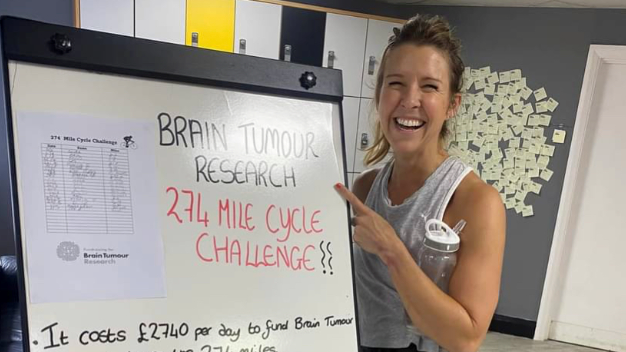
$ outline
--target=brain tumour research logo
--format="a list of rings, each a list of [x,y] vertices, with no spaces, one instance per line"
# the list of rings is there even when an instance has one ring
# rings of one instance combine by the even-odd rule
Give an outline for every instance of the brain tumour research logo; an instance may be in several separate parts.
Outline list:
[[[78,245],[73,242],[65,241],[60,243],[57,247],[56,252],[57,250],[57,256],[61,259],[65,261],[74,261],[79,258],[80,249]]]

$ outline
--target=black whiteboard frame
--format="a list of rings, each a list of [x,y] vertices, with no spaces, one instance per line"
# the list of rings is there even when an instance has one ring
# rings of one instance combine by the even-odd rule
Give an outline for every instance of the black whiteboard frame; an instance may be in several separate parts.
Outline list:
[[[9,181],[13,211],[13,225],[18,271],[18,288],[22,327],[22,343],[24,352],[30,352],[30,341],[28,323],[23,249],[18,196],[11,100],[11,89],[8,67],[9,61],[39,64],[55,67],[84,70],[97,72],[231,89],[296,98],[338,103],[344,172],[344,183],[348,185],[342,101],[343,95],[342,72],[338,70],[250,56],[216,51],[58,25],[2,15],[0,20],[3,66],[1,71],[4,77],[7,150],[10,170]],[[71,51],[63,54],[54,50],[52,37],[58,34],[64,35],[71,40]],[[350,244],[350,252],[357,342],[360,346],[353,252]],[[316,85],[308,89],[301,84],[300,79],[305,72],[312,73],[317,77]],[[349,235],[345,239],[351,242],[352,229],[349,225]],[[346,220],[350,219],[350,209],[347,205]]]

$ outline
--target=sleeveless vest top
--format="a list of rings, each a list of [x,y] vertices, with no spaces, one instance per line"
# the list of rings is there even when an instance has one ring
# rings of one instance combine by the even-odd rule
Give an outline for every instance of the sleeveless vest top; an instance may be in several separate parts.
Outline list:
[[[406,348],[413,342],[419,351],[432,352],[445,351],[432,340],[424,336],[417,335],[415,331],[407,328],[408,322],[402,302],[394,286],[385,264],[375,255],[362,250],[358,245],[354,244],[355,282],[356,286],[361,345],[368,347],[389,348]],[[418,252],[423,243],[426,220],[434,218],[442,220],[446,207],[459,184],[472,169],[456,157],[448,157],[427,179],[422,187],[398,205],[392,205],[388,195],[388,184],[394,161],[387,163],[377,175],[368,194],[365,204],[388,221],[416,261]]]

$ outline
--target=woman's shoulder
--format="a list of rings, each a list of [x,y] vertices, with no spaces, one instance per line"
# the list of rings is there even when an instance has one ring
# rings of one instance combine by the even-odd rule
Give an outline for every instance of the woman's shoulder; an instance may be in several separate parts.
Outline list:
[[[352,192],[358,197],[364,204],[366,200],[373,183],[379,173],[384,167],[378,167],[370,169],[364,171],[355,178],[352,188]]]
[[[453,212],[460,217],[485,216],[486,213],[492,216],[497,216],[504,215],[504,206],[499,192],[492,186],[488,184],[478,177],[474,172],[470,172],[461,182],[455,192],[453,197],[452,208]]]

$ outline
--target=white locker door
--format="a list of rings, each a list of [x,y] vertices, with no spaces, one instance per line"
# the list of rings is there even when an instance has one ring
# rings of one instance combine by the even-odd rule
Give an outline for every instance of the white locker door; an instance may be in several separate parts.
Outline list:
[[[236,0],[235,21],[234,52],[249,55],[274,59],[279,59],[280,34],[281,26],[282,6],[273,4],[246,0]]]
[[[343,86],[344,96],[360,97],[363,69],[363,58],[365,50],[365,45],[367,29],[367,19],[328,13],[326,21],[323,64],[324,67],[331,67],[329,60],[332,64],[332,68],[343,70]]]
[[[390,37],[393,35],[393,28],[402,26],[400,24],[391,22],[369,19],[368,22],[367,37],[363,69],[363,81],[361,93],[361,97],[368,98],[374,98],[374,93],[376,81],[376,77],[380,64],[382,58],[383,52],[387,45]]]
[[[356,146],[354,161],[354,167],[353,171],[356,173],[360,173],[369,168],[381,166],[391,158],[391,152],[381,161],[375,165],[365,167],[364,160],[366,153],[366,149],[372,146],[375,140],[375,127],[378,122],[376,108],[373,106],[374,102],[372,99],[360,98],[359,116],[357,128],[357,134],[355,142]]]
[[[360,173],[366,169],[364,162],[364,158],[368,147],[372,146],[374,139],[375,110],[373,106],[373,100],[364,98],[360,100],[360,104],[359,113],[355,143],[356,147],[354,159],[354,167],[353,171],[356,173]]]
[[[80,20],[81,28],[94,30],[130,36],[134,36],[134,0],[109,0],[105,1],[99,0],[80,0]]]
[[[161,0],[157,1],[151,0],[135,0],[135,35],[136,37],[172,43],[184,45],[185,41],[185,20],[186,0]]]
[[[353,172],[354,166],[357,128],[359,119],[359,108],[360,98],[344,97],[343,104],[343,112],[344,134],[346,158],[347,172]]]

